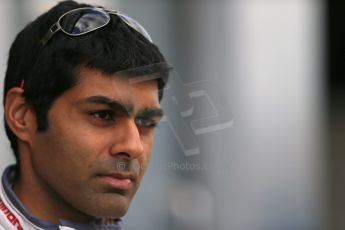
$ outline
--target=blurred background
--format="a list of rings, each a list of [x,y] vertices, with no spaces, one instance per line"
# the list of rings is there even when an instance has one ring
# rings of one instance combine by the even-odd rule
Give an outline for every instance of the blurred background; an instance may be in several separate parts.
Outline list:
[[[344,133],[345,122],[343,77],[345,72],[342,61],[345,56],[345,47],[345,26],[341,24],[345,10],[344,4],[317,0],[163,0],[85,0],[81,2],[97,4],[122,11],[140,22],[148,31],[155,42],[176,70],[171,79],[163,103],[167,116],[156,131],[155,147],[149,169],[127,215],[124,219],[126,229],[179,230],[185,229],[214,230],[323,230],[345,229],[345,180]],[[30,21],[57,3],[55,0],[2,0],[0,10],[0,65],[1,77],[5,72],[9,48],[17,33]],[[3,127],[0,134],[0,171],[14,160]]]

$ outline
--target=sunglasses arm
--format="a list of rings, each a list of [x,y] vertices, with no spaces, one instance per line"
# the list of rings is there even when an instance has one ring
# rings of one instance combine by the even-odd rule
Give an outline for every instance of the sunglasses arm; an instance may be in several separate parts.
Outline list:
[[[61,29],[61,25],[60,27],[59,22],[55,22],[57,23],[53,24],[47,32],[43,37],[41,41],[41,45],[44,46],[45,46],[48,41],[50,40],[53,35]]]

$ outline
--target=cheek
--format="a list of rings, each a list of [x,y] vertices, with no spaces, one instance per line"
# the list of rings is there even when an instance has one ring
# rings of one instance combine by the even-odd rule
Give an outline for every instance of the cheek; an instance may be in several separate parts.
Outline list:
[[[54,180],[54,177],[64,178],[66,183],[71,182],[75,186],[88,176],[89,169],[97,156],[98,149],[101,144],[99,139],[93,138],[86,132],[80,132],[80,126],[78,129],[77,125],[70,124],[66,126],[58,126],[56,121],[55,125],[51,125],[45,133],[38,134],[35,142],[33,146],[33,151],[35,154],[32,160],[35,167],[44,173],[49,172],[45,177],[50,180]]]
[[[38,153],[33,159],[33,164],[34,170],[39,178],[69,203],[76,207],[84,207],[85,200],[90,200],[93,196],[95,189],[92,183],[93,173],[92,168],[97,161],[100,142],[100,138],[93,138],[87,134],[76,134],[76,131],[69,130],[69,132],[57,128],[49,127],[49,131],[41,136],[37,141],[35,153]],[[95,204],[90,205],[95,207]]]
[[[33,158],[34,164],[36,168],[42,168],[40,172],[49,172],[50,179],[53,180],[53,177],[68,178],[73,181],[74,176],[79,177],[83,175],[83,167],[87,166],[87,160],[86,156],[89,155],[84,146],[80,146],[76,145],[76,142],[69,138],[67,134],[57,136],[47,135],[41,138],[37,143],[36,148],[32,151],[36,154]]]

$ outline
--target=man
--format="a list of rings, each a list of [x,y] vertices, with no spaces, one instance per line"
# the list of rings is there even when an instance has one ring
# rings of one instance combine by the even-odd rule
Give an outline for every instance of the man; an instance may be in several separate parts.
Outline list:
[[[65,0],[26,26],[17,36],[10,50],[4,90],[5,128],[17,161],[17,165],[8,167],[3,174],[0,195],[0,229],[122,229],[121,217],[127,212],[131,201],[137,190],[150,157],[153,141],[153,130],[163,114],[159,104],[169,68],[159,50],[143,27],[126,15],[117,12]]]

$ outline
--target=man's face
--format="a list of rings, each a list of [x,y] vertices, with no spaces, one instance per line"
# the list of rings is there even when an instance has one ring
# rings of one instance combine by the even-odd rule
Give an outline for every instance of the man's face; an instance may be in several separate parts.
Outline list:
[[[97,217],[120,217],[125,214],[133,197],[137,190],[149,160],[153,142],[153,125],[159,121],[161,114],[156,81],[152,80],[133,84],[127,78],[116,76],[107,76],[101,72],[84,68],[79,72],[80,80],[78,84],[66,92],[55,101],[48,113],[49,127],[44,133],[35,133],[31,144],[32,152],[31,160],[33,171],[44,186],[49,196],[56,200],[64,202],[77,212]]]

